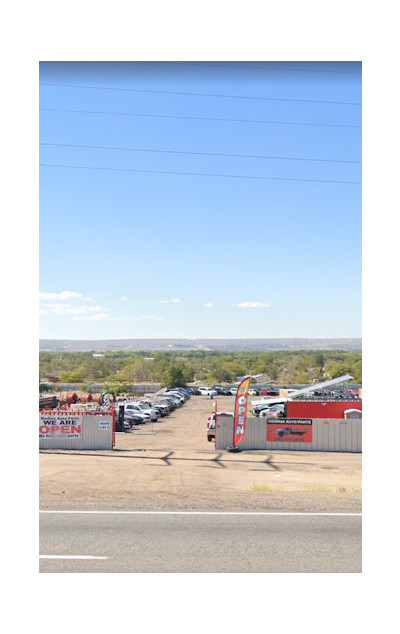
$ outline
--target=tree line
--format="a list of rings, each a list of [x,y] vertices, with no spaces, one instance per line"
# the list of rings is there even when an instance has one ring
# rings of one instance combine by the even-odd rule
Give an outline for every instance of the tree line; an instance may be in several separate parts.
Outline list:
[[[153,352],[150,357],[146,351],[114,352],[105,352],[103,356],[89,352],[72,352],[40,351],[39,356],[39,382],[45,382],[47,377],[56,376],[60,383],[76,383],[88,386],[92,383],[112,384],[115,386],[136,383],[159,383],[164,386],[182,385],[200,381],[206,384],[223,383],[234,383],[238,376],[264,374],[281,386],[289,384],[308,384],[314,381],[322,381],[348,374],[353,375],[355,383],[362,383],[362,351],[333,351],[321,350],[230,352],[193,350],[187,351]]]

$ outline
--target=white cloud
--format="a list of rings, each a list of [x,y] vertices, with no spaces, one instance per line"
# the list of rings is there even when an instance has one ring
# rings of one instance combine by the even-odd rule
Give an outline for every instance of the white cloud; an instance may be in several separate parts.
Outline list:
[[[111,319],[110,315],[108,313],[102,312],[104,313],[97,313],[93,315],[79,316],[75,316],[71,319],[74,321],[106,321]]]
[[[127,301],[128,299],[128,297],[127,296],[124,296],[120,297],[120,300],[123,301]]]
[[[160,316],[148,314],[143,314],[139,316],[141,319],[159,322],[161,321],[165,321],[165,318]]]
[[[85,314],[99,311],[104,309],[99,305],[92,306],[84,305],[79,306],[74,306],[70,304],[49,304],[45,305],[39,305],[39,314],[42,315],[52,314],[63,315],[74,315]]]
[[[257,302],[245,301],[247,302],[243,302],[235,304],[234,305],[235,307],[242,308],[265,308],[269,307],[269,304],[265,303]]]
[[[181,302],[181,300],[179,299],[171,299],[169,300],[160,300],[159,304],[165,304],[174,303],[176,304]]]
[[[55,293],[39,293],[39,299],[44,300],[62,300],[74,298],[82,298],[82,294],[80,293],[75,292],[71,291],[61,291],[63,292]],[[84,299],[88,299],[90,298],[86,298]]]
[[[40,300],[46,300],[39,302],[39,315],[71,316],[72,321],[117,321],[121,318],[111,317],[104,306],[97,304],[92,304],[88,303],[94,300],[89,297],[85,297],[79,293],[71,291],[64,291],[57,293],[39,293]],[[79,300],[71,302],[63,301],[68,299]]]
[[[211,302],[204,304],[204,307],[207,308],[213,308],[214,306],[215,305]]]

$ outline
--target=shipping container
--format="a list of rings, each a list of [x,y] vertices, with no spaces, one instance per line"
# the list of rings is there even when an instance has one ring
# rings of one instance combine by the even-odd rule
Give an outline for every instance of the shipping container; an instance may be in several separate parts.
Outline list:
[[[290,418],[336,418],[334,419],[344,418],[344,411],[350,409],[356,409],[362,411],[362,401],[335,401],[296,401],[287,401],[287,417]]]

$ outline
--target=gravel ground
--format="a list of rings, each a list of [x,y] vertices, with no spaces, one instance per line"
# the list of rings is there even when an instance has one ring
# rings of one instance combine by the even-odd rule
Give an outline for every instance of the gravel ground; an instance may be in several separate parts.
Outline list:
[[[126,433],[117,433],[115,447],[113,451],[40,450],[40,509],[175,510],[247,510],[360,512],[361,508],[362,454],[324,452],[284,451],[246,451],[235,454],[215,450],[213,443],[206,441],[206,423],[215,403],[205,396],[193,396],[185,405],[156,423],[149,423]],[[218,397],[218,410],[233,411],[234,397]]]

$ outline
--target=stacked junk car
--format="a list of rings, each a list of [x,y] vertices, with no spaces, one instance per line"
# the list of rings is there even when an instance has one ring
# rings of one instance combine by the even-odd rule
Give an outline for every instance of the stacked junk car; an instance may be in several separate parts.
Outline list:
[[[39,448],[44,449],[113,449],[115,445],[115,432],[130,432],[134,427],[151,423],[156,423],[160,418],[168,416],[174,409],[182,406],[190,395],[181,389],[173,389],[153,395],[141,398],[123,397],[117,397],[114,392],[108,391],[97,394],[93,394],[85,392],[62,392],[58,395],[39,396]]]

